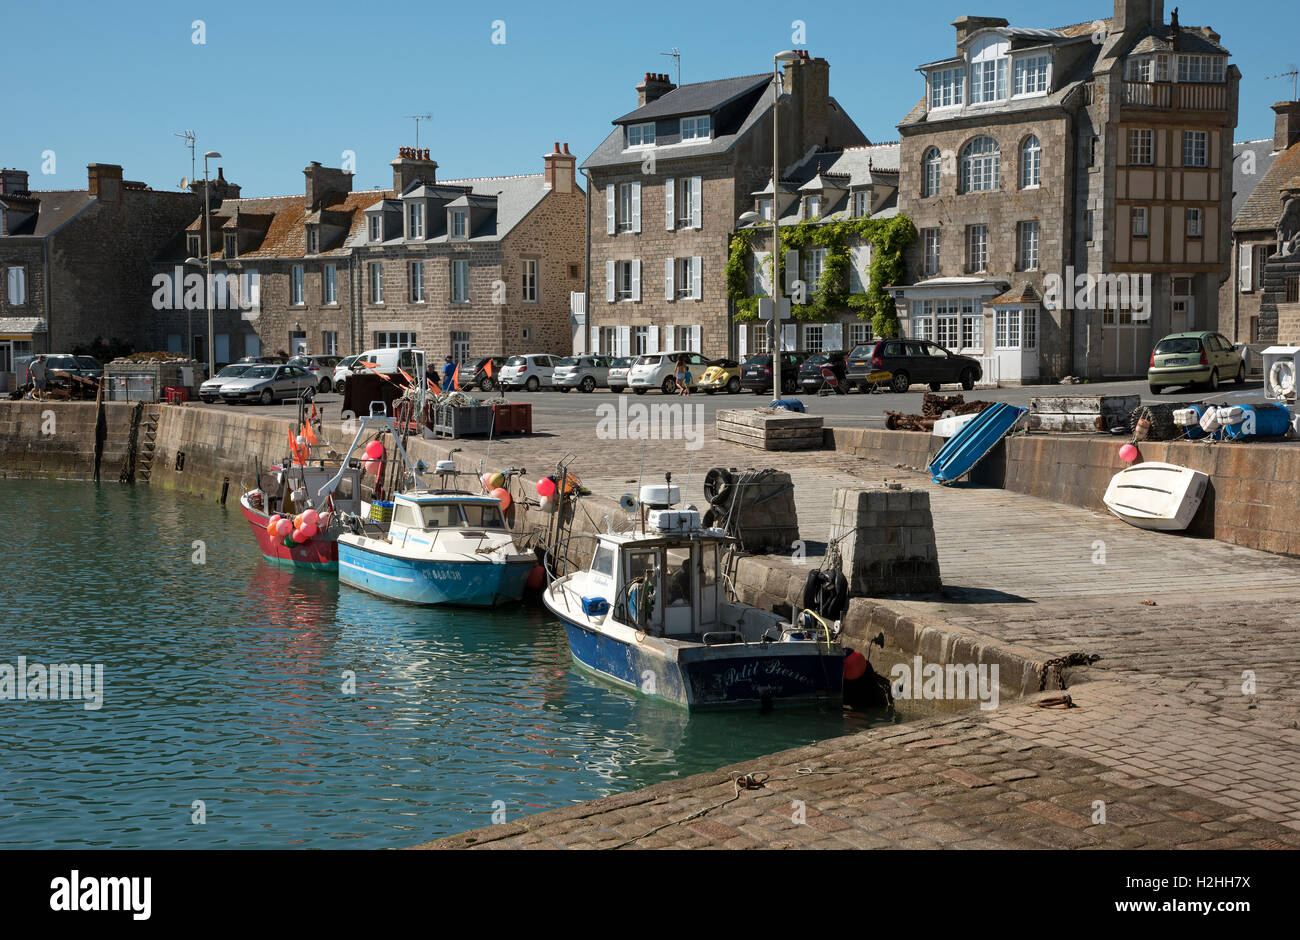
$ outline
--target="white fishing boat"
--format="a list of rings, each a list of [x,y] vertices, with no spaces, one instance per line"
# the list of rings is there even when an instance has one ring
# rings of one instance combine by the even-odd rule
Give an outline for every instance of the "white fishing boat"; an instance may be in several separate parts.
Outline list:
[[[583,666],[618,685],[689,707],[839,700],[842,690],[844,654],[836,638],[839,627],[807,612],[794,622],[730,598],[720,563],[727,537],[723,529],[704,527],[696,508],[675,509],[680,490],[669,484],[642,487],[639,501],[624,499],[641,516],[630,532],[600,532],[590,567],[553,580],[542,597],[547,608],[564,623],[573,657]]]
[[[1114,475],[1103,498],[1110,512],[1124,521],[1139,528],[1168,531],[1183,531],[1190,525],[1208,489],[1209,479],[1208,474],[1185,467],[1159,462],[1143,462],[1128,467]]]

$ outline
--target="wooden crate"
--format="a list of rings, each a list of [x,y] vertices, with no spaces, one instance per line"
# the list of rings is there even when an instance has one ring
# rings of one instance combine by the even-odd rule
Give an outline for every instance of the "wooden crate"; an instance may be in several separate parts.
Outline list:
[[[716,431],[719,439],[771,451],[810,450],[823,448],[823,417],[783,411],[769,411],[765,409],[728,409],[718,411],[716,418]]]
[[[1034,426],[1036,430],[1066,432],[1106,432],[1112,427],[1127,423],[1128,417],[1140,403],[1140,395],[1071,395],[1033,398],[1030,403]]]

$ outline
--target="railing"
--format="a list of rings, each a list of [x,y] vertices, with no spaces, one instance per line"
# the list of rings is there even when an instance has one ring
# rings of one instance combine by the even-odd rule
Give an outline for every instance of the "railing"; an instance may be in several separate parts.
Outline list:
[[[572,315],[585,316],[586,312],[586,296],[585,292],[570,292],[570,311]]]
[[[1227,85],[1198,83],[1125,82],[1123,84],[1123,104],[1133,106],[1167,110],[1172,107],[1188,110],[1223,110],[1227,108],[1228,92]]]
[[[999,361],[996,355],[977,357],[981,365],[982,377],[976,384],[976,388],[998,388],[1000,379],[999,374]]]

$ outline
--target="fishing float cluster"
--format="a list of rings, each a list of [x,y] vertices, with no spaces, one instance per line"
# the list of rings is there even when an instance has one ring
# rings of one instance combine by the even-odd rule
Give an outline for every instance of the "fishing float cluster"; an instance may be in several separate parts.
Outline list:
[[[328,528],[332,515],[329,511],[319,513],[313,509],[308,509],[301,513],[293,516],[283,516],[278,513],[271,516],[267,524],[267,533],[274,538],[280,538],[286,547],[290,547],[294,544],[303,544]]]

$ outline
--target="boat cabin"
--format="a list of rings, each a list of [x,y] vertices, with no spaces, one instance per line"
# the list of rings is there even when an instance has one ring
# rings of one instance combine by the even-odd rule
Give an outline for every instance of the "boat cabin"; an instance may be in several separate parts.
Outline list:
[[[719,589],[721,556],[725,535],[699,531],[693,534],[650,537],[621,534],[599,534],[586,587],[609,602],[614,620],[650,635],[676,637],[696,636],[723,629]]]
[[[458,540],[481,541],[488,540],[494,545],[510,535],[503,517],[499,501],[495,497],[460,492],[454,493],[417,492],[400,494],[394,498],[393,511],[388,537],[393,545],[401,547],[408,545],[432,547],[452,534]]]
[[[302,466],[281,467],[267,472],[262,482],[265,496],[265,513],[291,516],[310,508],[306,502],[310,499],[317,510],[324,509],[319,493],[341,471],[337,463],[331,465],[322,460]],[[335,510],[356,515],[362,512],[361,467],[349,467],[342,470],[340,482],[332,493]]]

